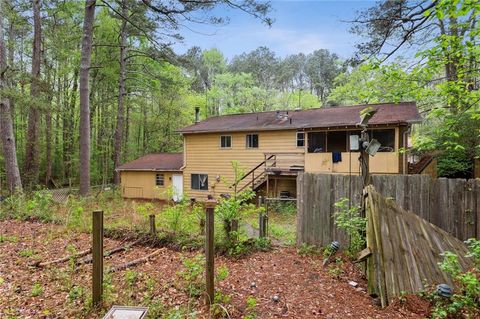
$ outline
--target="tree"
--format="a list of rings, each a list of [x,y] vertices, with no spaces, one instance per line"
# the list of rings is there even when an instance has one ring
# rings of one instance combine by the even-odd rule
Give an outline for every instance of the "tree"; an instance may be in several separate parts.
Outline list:
[[[315,93],[323,105],[325,106],[327,97],[334,85],[334,79],[343,71],[343,67],[339,62],[339,57],[335,54],[325,49],[315,50],[312,54],[308,55],[305,69],[305,73],[309,80],[310,84],[310,93],[316,92]]]
[[[85,13],[83,29],[83,34],[80,69],[80,125],[79,129],[80,143],[80,195],[85,196],[88,194],[90,183],[90,117],[89,94],[89,75],[91,60],[93,33],[93,28],[95,13],[96,0],[86,0],[85,5]]]
[[[2,145],[6,172],[7,186],[8,190],[12,193],[18,191],[22,192],[22,185],[17,160],[15,138],[13,132],[12,116],[10,108],[10,101],[5,95],[3,91],[6,87],[6,80],[5,75],[8,70],[6,58],[6,47],[4,41],[4,14],[0,15],[0,133],[2,141]],[[3,0],[0,4],[0,8],[3,13],[4,4]]]
[[[125,19],[121,22],[119,41],[119,48],[120,52],[119,61],[120,70],[119,75],[118,103],[117,114],[117,120],[114,139],[114,154],[113,158],[114,170],[114,183],[118,185],[120,182],[120,174],[116,169],[121,163],[122,148],[124,132],[124,100],[126,93],[125,83],[126,81],[126,75],[127,33],[127,22]],[[121,4],[123,17],[128,15],[127,0],[122,0]]]
[[[25,186],[31,189],[38,183],[40,159],[39,154],[39,133],[41,117],[40,108],[40,86],[41,50],[41,19],[40,15],[41,5],[41,0],[32,0],[33,8],[34,28],[32,64],[30,92],[31,100],[31,105],[29,109],[27,138],[25,147],[25,168],[24,172],[25,182]]]
[[[408,1],[404,0],[381,3],[361,13],[354,21],[353,31],[368,36],[368,41],[358,45],[356,60],[360,61],[371,56],[376,56],[383,62],[406,47],[415,52],[418,58],[410,73],[415,75],[408,80],[417,81],[417,74],[423,74],[420,78],[428,80],[423,83],[418,81],[417,86],[425,86],[429,89],[426,97],[417,97],[422,103],[423,112],[427,115],[427,124],[419,129],[415,139],[416,147],[420,150],[441,150],[445,151],[439,161],[439,167],[450,176],[470,176],[473,159],[480,155],[480,102],[480,52],[479,48],[480,30],[478,19],[480,8],[476,1],[463,0],[455,1],[442,0],[434,1]],[[422,100],[432,96],[437,96],[424,104]],[[430,44],[426,50],[422,46],[426,43]]]

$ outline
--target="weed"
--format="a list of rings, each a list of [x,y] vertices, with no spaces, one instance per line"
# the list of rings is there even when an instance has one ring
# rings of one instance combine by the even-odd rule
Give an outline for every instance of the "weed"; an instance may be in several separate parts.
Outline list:
[[[306,243],[302,243],[298,249],[297,248],[297,253],[301,256],[305,257],[306,256],[313,256],[321,254],[319,248],[313,245],[310,245]]]
[[[346,252],[350,257],[354,257],[359,251],[363,249],[366,243],[365,236],[364,236],[366,229],[366,218],[360,217],[360,206],[350,205],[349,200],[350,199],[344,198],[335,203],[336,212],[334,214],[334,220],[335,224],[341,229],[345,231],[350,238],[350,242],[348,248]]]
[[[43,292],[43,288],[40,283],[35,283],[32,288],[31,291],[31,296],[34,297],[40,296]]]
[[[339,278],[344,272],[342,268],[332,265],[330,265],[327,271],[327,273],[331,276],[335,278]]]
[[[185,268],[185,270],[179,273],[180,277],[182,278],[185,283],[187,293],[192,297],[199,297],[203,292],[205,288],[205,284],[203,278],[205,267],[205,258],[203,254],[199,254],[191,258],[182,258],[182,263]]]
[[[2,209],[0,213],[0,218],[10,218],[22,220],[38,220],[44,222],[54,221],[51,206],[53,205],[51,193],[47,190],[39,190],[30,194],[20,193],[10,196],[2,202]]]
[[[28,249],[21,250],[19,253],[19,256],[22,257],[29,258],[34,256],[35,254],[34,250],[30,248],[26,248]]]
[[[81,300],[85,298],[85,291],[83,287],[81,286],[72,286],[69,291],[68,293],[68,297],[70,301]]]
[[[295,215],[297,211],[296,202],[294,201],[282,201],[284,200],[277,201],[273,200],[268,202],[269,210],[269,212],[273,212],[282,215]]]
[[[255,297],[251,296],[248,296],[246,301],[245,316],[244,315],[243,319],[255,319],[257,316],[256,309],[257,305],[257,301]]]
[[[18,241],[18,237],[14,236],[12,236],[0,235],[0,243],[7,242],[13,243],[17,243]]]
[[[133,288],[138,279],[138,273],[133,270],[127,270],[125,273],[125,279],[129,288]]]
[[[452,276],[456,286],[455,292],[451,298],[443,298],[435,293],[431,293],[427,296],[435,305],[432,312],[432,317],[439,318],[445,318],[451,315],[463,314],[461,315],[468,318],[473,318],[480,315],[480,241],[472,238],[466,241],[469,251],[465,257],[472,258],[474,267],[466,271],[462,270],[457,255],[449,251],[442,253],[443,260],[439,265],[442,270]]]
[[[210,310],[214,318],[218,317],[225,313],[226,317],[230,317],[227,307],[231,302],[232,298],[229,294],[225,294],[221,291],[216,289],[215,293],[214,300]]]

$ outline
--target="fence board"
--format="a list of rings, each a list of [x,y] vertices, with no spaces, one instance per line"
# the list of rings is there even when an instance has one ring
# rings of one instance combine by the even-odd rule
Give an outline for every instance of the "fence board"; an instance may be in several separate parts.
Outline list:
[[[411,211],[461,240],[465,240],[472,237],[480,238],[480,179],[474,180],[436,178],[421,175],[372,175],[372,183],[377,191],[386,198],[391,198],[404,209]],[[334,204],[344,198],[350,198],[352,204],[359,205],[362,198],[362,181],[360,176],[352,176],[336,174],[319,174],[306,173],[298,175],[297,184],[298,213],[297,220],[297,244],[305,243],[323,246],[327,245],[334,240],[340,241],[343,245],[348,243],[348,236],[342,231],[335,227],[333,217],[335,209]],[[416,236],[420,237],[424,235],[417,232]]]

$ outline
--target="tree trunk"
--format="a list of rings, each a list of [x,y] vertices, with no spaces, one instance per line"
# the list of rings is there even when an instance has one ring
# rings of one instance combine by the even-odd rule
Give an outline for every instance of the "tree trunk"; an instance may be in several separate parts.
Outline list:
[[[45,63],[47,70],[47,78],[49,85],[49,93],[47,101],[46,111],[45,116],[45,140],[46,148],[45,171],[45,184],[48,188],[52,177],[52,108],[54,87],[55,79],[56,75],[54,74],[52,79],[50,75],[51,71],[51,68],[47,66],[46,60]]]
[[[74,121],[78,87],[78,80],[79,72],[78,68],[75,68],[73,76],[73,82],[71,92],[69,97],[68,94],[68,89],[69,85],[66,76],[64,80],[65,85],[64,90],[65,94],[64,99],[64,107],[65,109],[62,115],[63,119],[63,152],[64,172],[64,176],[68,181],[72,175],[72,167],[73,169],[72,161],[74,145],[74,129],[75,125]]]
[[[85,5],[85,11],[81,57],[80,74],[80,123],[79,127],[80,143],[80,188],[79,192],[81,196],[86,196],[88,193],[90,185],[90,118],[89,95],[89,70],[91,62],[92,45],[93,37],[93,27],[95,16],[95,10],[96,0],[86,0]]]
[[[126,92],[125,88],[126,58],[127,31],[126,29],[127,23],[125,19],[123,19],[120,32],[120,64],[119,85],[118,98],[117,117],[114,141],[114,150],[113,154],[114,170],[114,174],[113,178],[116,185],[120,184],[120,175],[116,168],[121,165],[122,144],[124,125],[124,99]],[[128,16],[128,9],[125,0],[122,0],[122,16]]]
[[[22,192],[22,184],[17,161],[15,140],[14,136],[12,115],[10,109],[10,104],[8,99],[0,95],[0,134],[2,142],[4,160],[5,164],[7,186],[10,193],[18,192]],[[6,85],[5,73],[7,70],[6,56],[3,29],[3,15],[0,15],[0,90],[4,89]],[[0,3],[0,10],[2,7],[2,3]]]
[[[33,103],[29,109],[27,135],[25,147],[25,169],[24,174],[26,187],[31,189],[38,183],[40,162],[39,153],[39,141],[40,111],[38,103],[40,92],[40,77],[41,55],[41,22],[40,11],[41,5],[40,0],[32,0],[33,7],[34,29],[34,33],[33,46],[30,95]]]

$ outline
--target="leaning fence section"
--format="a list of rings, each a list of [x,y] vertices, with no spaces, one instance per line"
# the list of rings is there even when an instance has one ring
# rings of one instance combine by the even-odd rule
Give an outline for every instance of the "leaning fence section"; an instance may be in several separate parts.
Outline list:
[[[469,180],[461,179],[433,178],[429,176],[417,175],[372,175],[372,183],[375,188],[382,196],[393,199],[401,207],[416,214],[461,240],[475,237],[480,238],[480,179],[473,179]],[[343,198],[349,198],[352,204],[359,205],[361,201],[362,193],[361,177],[335,174],[319,174],[305,173],[299,175],[297,179],[297,244],[306,243],[314,245],[325,246],[333,240],[348,241],[344,233],[335,227],[333,216],[335,210],[334,203],[339,201]]]
[[[465,270],[472,266],[470,259],[464,257],[467,253],[466,246],[459,240],[450,234],[417,215],[401,208],[397,203],[380,195],[372,186],[368,186],[366,200],[367,227],[366,232],[368,251],[372,254],[367,260],[367,274],[369,295],[378,295],[383,307],[387,306],[393,299],[399,297],[403,293],[417,293],[426,288],[425,284],[436,284],[445,283],[453,286],[452,278],[438,267],[443,252],[448,251],[456,253],[461,267]]]

